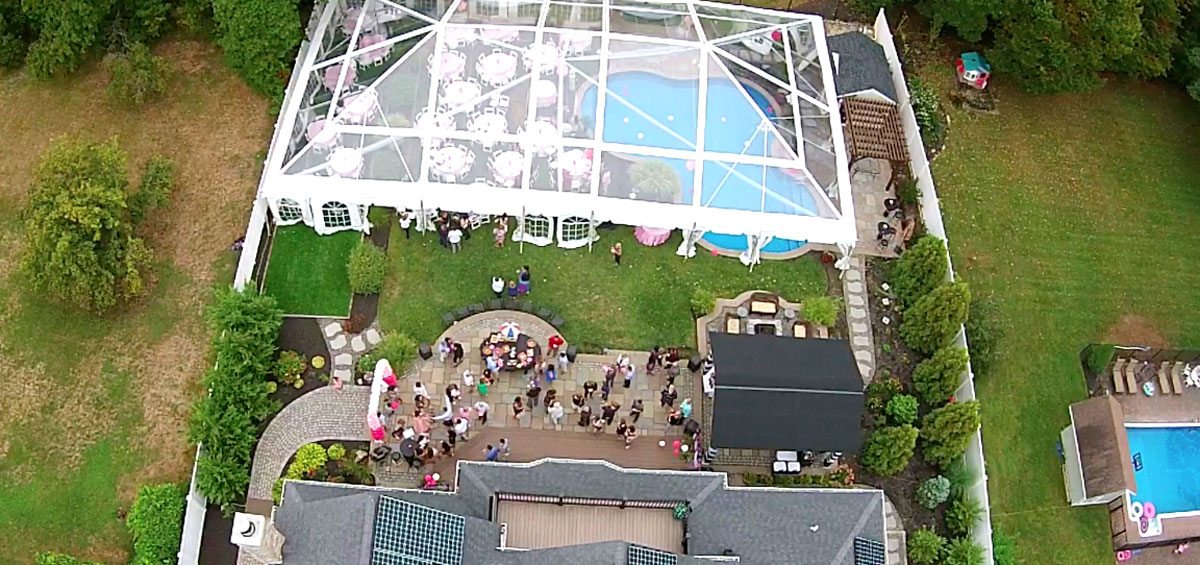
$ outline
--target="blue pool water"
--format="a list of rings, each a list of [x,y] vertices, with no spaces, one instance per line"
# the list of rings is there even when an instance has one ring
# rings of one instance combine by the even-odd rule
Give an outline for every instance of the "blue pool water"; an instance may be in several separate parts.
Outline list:
[[[1200,427],[1191,426],[1180,427],[1126,428],[1130,451],[1135,461],[1140,457],[1142,470],[1134,470],[1137,492],[1131,499],[1143,502],[1152,502],[1159,514],[1196,511],[1200,510],[1200,475],[1196,474],[1200,466]]]
[[[605,102],[604,142],[694,151],[697,141],[699,80],[676,80],[645,72],[623,72],[610,75],[606,84],[612,94]],[[721,164],[709,162],[703,169],[701,202],[710,207],[815,216],[816,204],[808,190],[797,178],[778,168],[744,164]],[[771,144],[783,143],[771,130],[759,130],[761,112],[773,117],[774,111],[766,95],[755,88],[747,88],[722,78],[709,80],[706,100],[704,150],[723,153],[768,156]],[[694,174],[683,159],[660,158],[678,172],[683,185],[683,202],[692,199]],[[584,94],[580,108],[585,125],[594,129],[596,122],[597,88],[592,86]],[[708,234],[703,239],[720,248],[740,251],[748,247],[745,236]],[[782,253],[797,248],[805,242],[773,239],[763,251],[770,253]]]

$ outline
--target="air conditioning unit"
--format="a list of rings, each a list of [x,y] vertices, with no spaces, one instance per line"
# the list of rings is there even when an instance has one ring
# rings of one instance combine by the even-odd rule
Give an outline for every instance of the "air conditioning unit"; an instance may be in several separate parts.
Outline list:
[[[231,542],[239,546],[249,548],[256,548],[261,546],[266,532],[266,518],[262,515],[242,513],[235,513],[231,537]]]

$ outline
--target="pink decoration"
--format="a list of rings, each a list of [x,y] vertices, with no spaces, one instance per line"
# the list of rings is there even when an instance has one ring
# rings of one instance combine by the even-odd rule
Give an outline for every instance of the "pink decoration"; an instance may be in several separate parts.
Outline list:
[[[389,386],[397,386],[397,380],[394,374],[388,373],[383,379],[385,383]]]
[[[1132,552],[1129,550],[1121,550],[1116,553],[1116,557],[1117,561],[1122,562],[1129,561],[1132,557]]]
[[[1143,533],[1148,531],[1149,527],[1149,518],[1144,515],[1139,519],[1139,524],[1140,528]]]
[[[372,439],[375,441],[383,441],[385,437],[385,432],[383,428],[372,428],[371,433]]]
[[[696,166],[696,164],[694,160],[687,160],[685,166],[688,171],[694,171]]]
[[[710,250],[710,254],[715,257],[718,256],[719,256],[719,251],[715,248],[711,249]]]
[[[1155,505],[1151,502],[1145,502],[1143,506],[1144,506],[1144,518],[1154,518],[1156,514],[1156,510]]]
[[[376,414],[370,414],[367,419],[368,427],[372,430],[379,429],[383,428],[382,424],[379,418]]]
[[[783,38],[782,30],[776,29],[771,32],[771,37],[773,41],[778,42],[782,42]]]

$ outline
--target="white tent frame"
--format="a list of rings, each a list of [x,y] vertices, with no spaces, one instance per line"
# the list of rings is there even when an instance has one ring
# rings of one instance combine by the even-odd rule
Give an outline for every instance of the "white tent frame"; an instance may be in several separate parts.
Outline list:
[[[397,2],[385,0],[355,0],[365,10],[377,5],[401,10],[425,25],[368,48],[357,48],[364,21],[356,22],[346,53],[325,61],[317,61],[325,33],[338,13],[346,10],[345,0],[325,2],[314,27],[314,36],[297,67],[304,78],[335,63],[348,61],[365,52],[425,33],[434,34],[432,73],[438,75],[444,43],[439,36],[448,29],[471,27],[476,29],[507,28],[536,34],[535,44],[542,42],[543,34],[562,32],[600,37],[599,65],[595,139],[565,137],[553,142],[560,148],[593,150],[595,158],[587,192],[562,192],[531,189],[531,152],[525,150],[523,182],[511,187],[429,181],[428,144],[423,150],[419,173],[413,182],[317,175],[326,167],[317,165],[302,171],[288,171],[306,148],[288,152],[308,97],[289,95],[260,188],[260,196],[273,206],[284,197],[300,202],[340,201],[352,205],[376,205],[401,209],[438,208],[487,214],[581,216],[624,224],[734,234],[763,235],[827,244],[853,244],[857,239],[846,152],[829,56],[821,17],[698,0],[604,0],[599,4],[578,4],[547,0],[521,1],[525,4],[543,4],[536,25],[450,22],[465,0],[450,0],[439,22]],[[622,98],[607,89],[609,59],[619,57],[608,49],[612,40],[694,51],[699,61],[698,114],[694,147],[684,150],[603,141],[605,105]],[[781,144],[792,153],[783,157],[715,152],[704,147],[705,111],[710,64],[716,64],[727,78],[733,76],[726,65],[730,60],[778,88],[792,105],[799,148]],[[719,167],[752,183],[729,166],[742,164],[802,170],[818,209],[784,213],[712,207],[702,200],[701,188],[705,167]],[[694,161],[695,167],[691,202],[674,204],[609,197],[600,194],[601,157],[605,152]],[[446,139],[465,142],[519,143],[527,138],[523,133],[484,133],[442,130],[426,126],[356,125],[330,122],[339,134],[378,136],[377,147],[405,138]],[[818,148],[802,134],[798,101],[802,99],[827,113],[831,148],[821,148],[834,156],[836,179],[831,186],[821,186],[805,165],[805,143]],[[610,29],[609,18],[617,10],[669,14],[691,19],[698,40],[620,33]],[[739,59],[726,48],[743,38],[780,30],[787,62],[787,83]],[[821,72],[822,101],[802,89],[798,72],[793,66],[791,30],[804,25],[812,35]],[[550,5],[579,5],[603,10],[601,30],[547,27],[546,21]],[[700,19],[718,19],[756,27],[719,38],[707,38]],[[343,65],[334,94],[323,114],[332,119],[349,65]],[[593,79],[570,62],[584,57],[566,59],[570,72],[589,81]],[[382,80],[420,49],[415,48],[377,79]],[[435,109],[436,77],[425,109]],[[744,18],[703,14],[700,9],[726,14],[744,14]],[[766,135],[782,139],[772,123]],[[773,197],[763,182],[763,201]],[[537,65],[525,76],[540,77]],[[300,80],[295,88],[305,88],[309,80]],[[536,119],[536,112],[529,112],[529,123]],[[765,125],[771,121],[760,113]]]

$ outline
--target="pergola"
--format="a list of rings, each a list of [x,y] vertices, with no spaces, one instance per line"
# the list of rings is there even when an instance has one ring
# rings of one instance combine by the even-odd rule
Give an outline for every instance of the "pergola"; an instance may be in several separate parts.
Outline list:
[[[821,18],[704,1],[560,0],[517,1],[449,0],[341,0],[320,4],[287,94],[260,191],[279,224],[306,222],[323,234],[343,229],[368,229],[364,211],[371,205],[423,211],[422,219],[437,208],[486,215],[510,214],[522,220],[515,236],[543,245],[557,238],[571,246],[592,241],[597,222],[750,236],[763,244],[772,237],[851,246],[856,238],[846,152]]]

